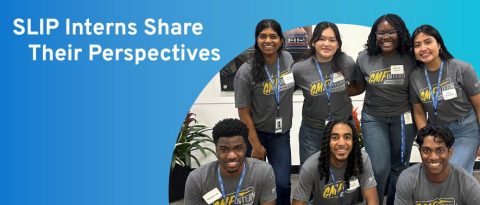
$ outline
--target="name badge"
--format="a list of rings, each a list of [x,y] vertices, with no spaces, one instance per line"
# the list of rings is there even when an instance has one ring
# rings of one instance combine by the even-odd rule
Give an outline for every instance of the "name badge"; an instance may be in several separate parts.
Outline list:
[[[334,73],[333,76],[333,80],[334,84],[335,82],[339,82],[345,79],[344,78],[344,77],[342,73],[338,72],[336,73]]]
[[[404,74],[404,69],[403,65],[392,65],[390,66],[391,74]]]
[[[211,204],[222,197],[222,195],[220,191],[219,192],[218,188],[215,188],[213,189],[204,195],[203,198],[207,204]]]
[[[352,178],[351,180],[350,178],[349,184],[350,182],[350,186],[347,190],[347,192],[352,192],[356,190],[356,189],[360,187],[360,184],[358,179],[356,178]]]
[[[454,89],[450,89],[442,91],[443,98],[444,100],[448,100],[453,99],[457,97],[457,93],[455,89],[453,88]]]
[[[275,120],[275,133],[278,134],[282,133],[282,117],[276,117]]]
[[[284,82],[286,85],[293,84],[295,83],[294,78],[292,73],[288,73],[288,74],[282,76],[284,77],[282,77]]]
[[[404,115],[404,123],[407,124],[412,124],[413,122],[411,112],[407,111],[409,112],[405,112]]]

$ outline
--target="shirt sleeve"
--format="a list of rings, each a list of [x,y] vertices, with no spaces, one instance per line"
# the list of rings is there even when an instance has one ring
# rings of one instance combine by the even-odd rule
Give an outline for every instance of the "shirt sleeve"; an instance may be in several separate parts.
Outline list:
[[[478,79],[477,75],[474,70],[471,64],[466,64],[466,65],[462,70],[462,86],[468,96],[472,96],[476,95],[480,93],[480,83]]]
[[[351,76],[352,78],[351,80],[353,83],[362,85],[364,87],[366,83],[365,81],[365,77],[361,69],[360,64],[360,60],[361,60],[358,56],[357,59],[353,68],[353,71]]]
[[[414,204],[413,198],[414,184],[414,179],[410,178],[403,173],[401,173],[399,177],[397,182],[396,189],[394,204],[397,205],[410,205]]]
[[[466,191],[464,198],[465,199],[461,201],[467,202],[465,203],[469,205],[472,204],[476,204],[474,205],[480,204],[480,186],[479,184],[473,176],[469,176],[471,177],[463,183],[467,184]]]
[[[271,202],[277,198],[276,187],[275,178],[273,170],[271,166],[270,165],[266,165],[266,173],[264,177],[262,177],[263,180],[262,185],[260,189],[261,193],[259,198],[261,203],[267,202]]]
[[[348,82],[352,82],[354,80],[354,76],[355,62],[352,57],[348,56],[345,56],[343,62],[342,68],[344,72],[344,76],[345,78]]]
[[[191,172],[187,179],[185,188],[184,201],[184,205],[193,205],[206,204],[203,199],[203,197],[201,191],[201,184],[200,179],[201,177],[197,173]]]
[[[375,180],[374,174],[370,159],[367,153],[366,152],[362,152],[362,154],[365,159],[363,163],[363,172],[360,177],[361,189],[363,190],[371,188],[376,186],[377,184]]]
[[[241,108],[245,107],[250,106],[251,102],[252,94],[252,89],[251,85],[253,80],[251,74],[249,74],[250,70],[248,69],[249,65],[247,61],[238,70],[234,80],[235,103],[235,108]]]
[[[418,96],[418,95],[415,90],[415,80],[419,80],[414,78],[416,76],[412,71],[412,73],[409,80],[409,99],[411,104],[413,104],[422,103]]]
[[[301,169],[299,176],[297,186],[294,191],[293,194],[293,199],[304,202],[308,201],[313,189],[315,179],[309,171],[303,168]]]

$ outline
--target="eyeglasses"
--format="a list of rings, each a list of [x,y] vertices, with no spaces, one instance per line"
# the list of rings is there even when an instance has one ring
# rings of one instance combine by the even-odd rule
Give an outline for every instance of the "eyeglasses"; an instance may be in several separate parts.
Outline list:
[[[389,37],[395,36],[397,35],[397,31],[396,29],[392,29],[392,30],[385,31],[383,30],[379,30],[375,32],[378,38]]]

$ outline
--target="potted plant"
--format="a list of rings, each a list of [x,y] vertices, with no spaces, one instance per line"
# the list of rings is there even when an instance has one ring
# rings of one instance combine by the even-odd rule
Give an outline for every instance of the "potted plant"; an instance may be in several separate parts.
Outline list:
[[[214,150],[206,146],[213,144],[213,139],[206,133],[212,129],[204,125],[198,124],[194,113],[189,112],[186,117],[178,134],[172,158],[170,173],[169,194],[170,202],[176,201],[182,199],[184,195],[185,184],[189,173],[192,171],[192,162],[194,162],[197,167],[201,166],[199,159],[194,155],[200,153],[205,157],[207,157],[207,152],[215,154]]]

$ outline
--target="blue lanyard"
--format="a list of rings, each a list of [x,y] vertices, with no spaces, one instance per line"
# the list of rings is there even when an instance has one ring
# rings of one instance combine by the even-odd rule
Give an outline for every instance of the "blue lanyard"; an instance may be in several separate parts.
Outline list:
[[[342,189],[339,194],[339,201],[340,205],[344,204],[343,203],[343,200],[342,199],[345,188],[345,185],[343,185]],[[337,190],[339,186],[340,185],[336,183],[335,177],[331,168],[329,168],[331,177],[333,181],[334,186],[337,185]]]
[[[244,161],[243,166],[243,168],[239,181],[237,185],[237,188],[235,193],[235,197],[233,201],[233,204],[235,205],[235,201],[238,196],[239,193],[242,185],[243,179],[245,175],[246,170],[245,163]],[[220,186],[221,191],[223,199],[224,199],[225,204],[227,204],[226,197],[227,197],[225,192],[223,180],[221,176],[220,169],[220,164],[217,168],[218,179]]]
[[[330,100],[333,84],[333,70],[330,75],[330,80],[329,85],[326,85],[326,82],[324,77],[321,71],[321,69],[320,65],[316,59],[315,62],[316,68],[319,74],[321,82],[322,82],[323,86],[325,86],[325,92],[327,97],[328,109],[329,107],[328,120],[330,121],[332,117],[331,116],[330,104]]]
[[[277,104],[277,111],[279,111],[280,105],[280,81],[281,83],[280,74],[280,70],[279,57],[277,57],[276,62],[277,73],[276,77],[277,81],[276,86],[271,75],[266,65],[265,64],[264,68],[272,85],[273,90],[275,95],[275,99]]]
[[[406,163],[404,157],[405,159],[405,123],[404,116],[402,113],[401,118],[401,162],[402,164]]]
[[[434,113],[435,119],[437,115],[438,101],[439,96],[441,88],[441,79],[443,71],[443,67],[444,63],[443,60],[440,66],[438,78],[437,85],[437,89],[435,95],[433,95],[433,90],[432,85],[428,76],[426,67],[425,69],[424,67],[424,72],[427,83],[430,93],[430,94],[432,97],[432,102],[434,110]]]

